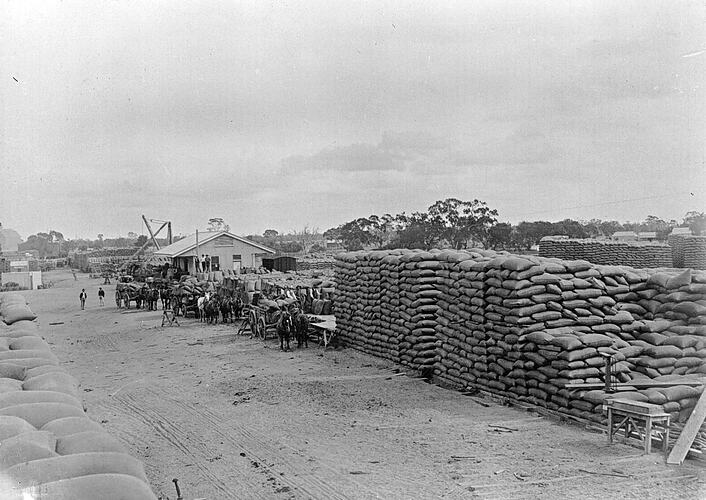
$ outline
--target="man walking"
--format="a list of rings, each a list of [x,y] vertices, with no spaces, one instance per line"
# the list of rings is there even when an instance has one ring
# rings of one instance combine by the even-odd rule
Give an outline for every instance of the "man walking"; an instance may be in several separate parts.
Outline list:
[[[105,293],[101,286],[100,288],[99,286],[98,296],[99,298],[99,302],[100,306],[102,306],[104,305],[104,301]]]
[[[79,296],[81,305],[81,309],[84,310],[87,296],[87,295],[84,288],[82,290]]]

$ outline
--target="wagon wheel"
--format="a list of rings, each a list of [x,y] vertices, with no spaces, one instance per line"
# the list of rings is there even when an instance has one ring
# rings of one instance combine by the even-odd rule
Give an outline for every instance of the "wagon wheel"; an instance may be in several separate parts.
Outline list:
[[[258,323],[257,328],[260,333],[260,336],[263,341],[266,340],[267,330],[265,319],[264,317],[260,316],[258,319]]]

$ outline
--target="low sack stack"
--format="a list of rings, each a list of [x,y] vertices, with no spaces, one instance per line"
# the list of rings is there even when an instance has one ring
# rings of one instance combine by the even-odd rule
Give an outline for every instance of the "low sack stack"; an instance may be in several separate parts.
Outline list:
[[[562,239],[546,237],[539,242],[539,255],[543,257],[573,260],[577,259],[584,260],[597,264],[627,266],[642,268],[672,267],[672,248],[665,244],[642,242],[624,242],[602,241],[587,239]]]
[[[612,356],[614,381],[625,382],[641,379],[680,381],[700,380],[706,372],[706,273],[666,271],[660,273],[623,267],[594,265],[586,261],[527,257],[482,250],[460,251],[429,251],[394,250],[387,252],[357,252],[340,255],[337,264],[336,316],[341,338],[352,347],[396,361],[411,368],[431,371],[438,382],[457,388],[479,388],[587,419],[602,421],[602,401],[612,396],[603,392],[571,389],[577,383],[604,383],[605,354]],[[679,385],[675,388],[619,392],[620,397],[663,404],[678,422],[688,417],[701,390]]]
[[[3,321],[0,325],[0,474],[4,478],[0,483],[0,498],[9,500],[40,499],[70,499],[74,500],[113,499],[156,499],[149,486],[142,463],[129,455],[121,443],[110,435],[96,422],[87,417],[79,397],[78,382],[63,369],[45,341],[39,336],[34,314],[30,310],[23,296],[16,294],[0,294],[0,311]]]

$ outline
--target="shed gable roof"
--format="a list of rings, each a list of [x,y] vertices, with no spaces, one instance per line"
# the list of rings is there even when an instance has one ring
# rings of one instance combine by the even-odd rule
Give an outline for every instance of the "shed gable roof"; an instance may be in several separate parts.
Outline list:
[[[196,246],[196,234],[192,234],[174,243],[155,252],[155,255],[166,256],[173,258],[181,255],[195,248]],[[237,241],[253,247],[264,252],[274,254],[275,251],[265,246],[235,235],[226,231],[209,232],[199,233],[199,245],[205,244],[221,236],[227,236]]]

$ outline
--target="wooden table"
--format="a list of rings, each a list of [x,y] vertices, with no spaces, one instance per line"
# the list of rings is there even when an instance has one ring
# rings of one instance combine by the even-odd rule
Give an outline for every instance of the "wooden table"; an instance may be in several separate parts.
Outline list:
[[[320,342],[322,341],[325,349],[336,335],[336,319],[334,315],[316,315],[310,314],[306,316],[320,320],[320,322],[310,322],[310,326],[314,328],[320,336]]]
[[[604,404],[603,409],[607,411],[608,421],[608,442],[613,443],[613,437],[622,427],[625,433],[625,440],[629,437],[637,437],[644,441],[644,452],[647,454],[651,452],[652,430],[661,430],[663,435],[662,444],[663,453],[666,462],[669,443],[670,415],[664,412],[662,406],[625,399],[608,399]]]

